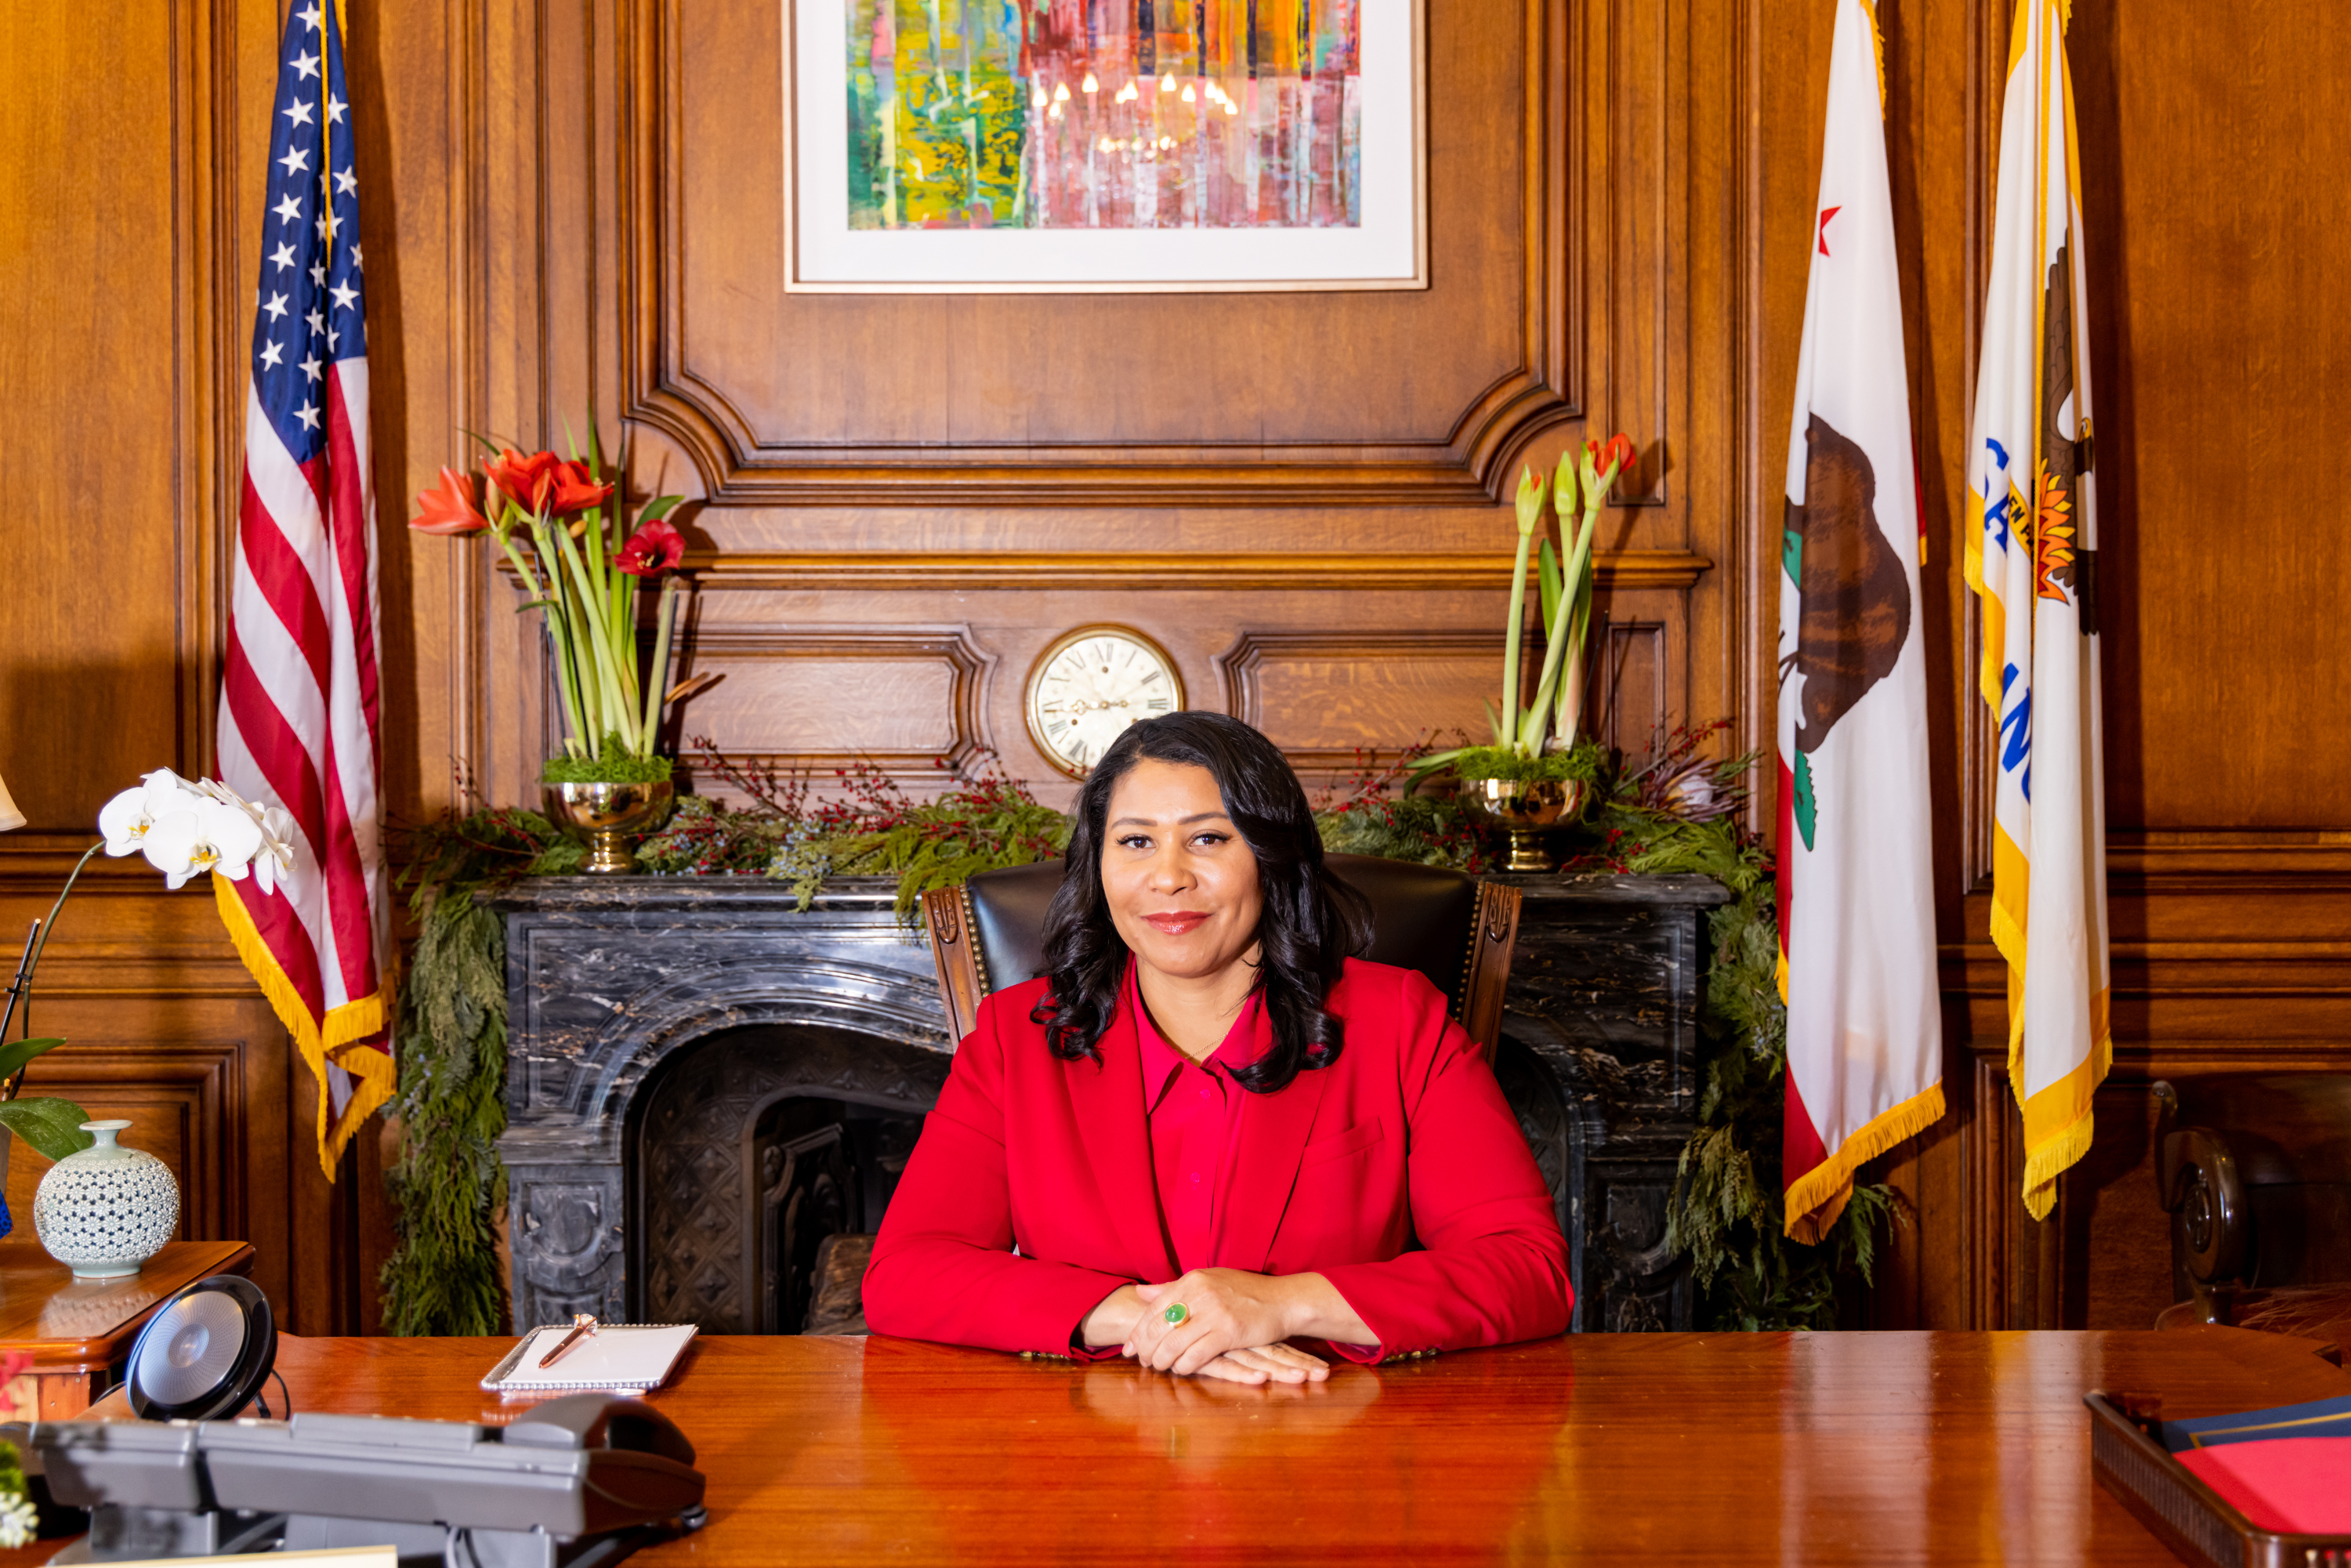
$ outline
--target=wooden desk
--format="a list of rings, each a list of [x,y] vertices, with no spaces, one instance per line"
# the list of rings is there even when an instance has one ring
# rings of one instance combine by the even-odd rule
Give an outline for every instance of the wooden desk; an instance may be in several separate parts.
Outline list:
[[[1322,1387],[1252,1389],[1172,1379],[1116,1364],[1082,1367],[883,1339],[702,1338],[675,1385],[652,1396],[693,1439],[710,1483],[708,1528],[632,1560],[652,1564],[1138,1562],[1169,1565],[1269,1561],[1542,1561],[1605,1551],[1613,1562],[2176,1563],[2091,1475],[2085,1390],[2161,1393],[2179,1416],[2351,1394],[2351,1380],[2303,1342],[2226,1328],[2158,1333],[1591,1335],[1374,1369],[1342,1368]],[[483,1395],[475,1385],[511,1340],[285,1339],[278,1358],[297,1407],[499,1421],[528,1406]],[[44,1561],[55,1542],[0,1561]]]
[[[245,1273],[256,1255],[250,1245],[240,1241],[172,1241],[134,1277],[103,1281],[78,1281],[34,1240],[0,1241],[0,1354],[21,1351],[33,1356],[30,1370],[0,1396],[16,1413],[8,1418],[62,1419],[89,1406],[95,1382],[125,1359],[136,1333],[161,1303],[182,1288],[213,1273]]]

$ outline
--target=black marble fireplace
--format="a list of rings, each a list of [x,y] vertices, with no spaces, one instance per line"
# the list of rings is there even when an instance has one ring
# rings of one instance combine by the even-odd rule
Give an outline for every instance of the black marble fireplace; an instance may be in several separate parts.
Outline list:
[[[495,901],[507,921],[509,1009],[507,1160],[516,1329],[587,1310],[609,1321],[697,1321],[710,1333],[798,1332],[805,1318],[817,1246],[828,1233],[872,1231],[952,1058],[928,947],[897,923],[889,882],[844,878],[802,913],[787,887],[760,878],[534,879]],[[1573,1249],[1578,1330],[1691,1327],[1687,1275],[1664,1246],[1665,1206],[1695,1101],[1696,999],[1704,965],[1704,914],[1725,894],[1704,878],[1514,877],[1527,897],[1496,1069],[1554,1195]]]

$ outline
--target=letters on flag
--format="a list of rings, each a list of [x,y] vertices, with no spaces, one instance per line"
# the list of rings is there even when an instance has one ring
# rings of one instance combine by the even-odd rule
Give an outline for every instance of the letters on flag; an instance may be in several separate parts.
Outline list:
[[[339,18],[322,0],[308,0],[287,19],[271,113],[272,141],[254,330],[237,538],[217,740],[222,780],[249,801],[282,805],[293,819],[294,866],[266,894],[256,880],[214,879],[216,897],[232,937],[320,1084],[319,1155],[330,1180],[348,1139],[394,1088],[381,968],[386,933],[380,847],[376,552],[370,475],[368,370],[353,142]]]
[[[1917,550],[1919,517],[1875,19],[1866,0],[1837,0],[1823,162],[1788,461],[1779,640],[1779,917],[1788,1037],[1783,1172],[1788,1234],[1816,1242],[1844,1208],[1856,1166],[1941,1115],[1940,1025],[1931,875],[1925,672]]]
[[[2009,966],[2010,1080],[2023,1115],[2026,1207],[2036,1218],[2050,1212],[2058,1175],[2088,1149],[2093,1095],[2111,1060],[2090,382],[2081,329],[2085,317],[2077,146],[2064,28],[2069,0],[2019,0],[2012,22],[1996,193],[1993,250],[1971,434],[1965,572],[1982,607],[1981,695],[1998,717],[1991,936]]]

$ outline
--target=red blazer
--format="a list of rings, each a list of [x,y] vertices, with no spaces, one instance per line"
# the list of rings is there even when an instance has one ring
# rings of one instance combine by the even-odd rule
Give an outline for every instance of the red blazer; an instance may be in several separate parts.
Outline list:
[[[1571,1300],[1566,1246],[1526,1141],[1479,1048],[1447,1018],[1443,996],[1418,972],[1350,959],[1324,1005],[1345,1022],[1343,1051],[1333,1067],[1302,1071],[1279,1093],[1245,1096],[1215,1264],[1273,1275],[1322,1271],[1379,1337],[1377,1347],[1332,1347],[1351,1359],[1506,1343],[1562,1333]],[[887,1209],[862,1289],[867,1321],[873,1332],[989,1348],[1071,1354],[1074,1332],[1095,1304],[1123,1283],[1171,1281],[1179,1272],[1164,1232],[1153,1174],[1135,1025],[1124,1007],[1099,1043],[1102,1062],[1057,1059],[1029,1013],[1047,992],[1041,978],[986,998]]]

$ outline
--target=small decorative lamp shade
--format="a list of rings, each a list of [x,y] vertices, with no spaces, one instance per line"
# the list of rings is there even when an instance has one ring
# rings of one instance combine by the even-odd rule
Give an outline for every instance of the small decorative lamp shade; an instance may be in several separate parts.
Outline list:
[[[27,820],[16,806],[8,792],[4,779],[0,779],[0,832],[23,827]]]

